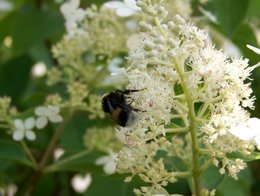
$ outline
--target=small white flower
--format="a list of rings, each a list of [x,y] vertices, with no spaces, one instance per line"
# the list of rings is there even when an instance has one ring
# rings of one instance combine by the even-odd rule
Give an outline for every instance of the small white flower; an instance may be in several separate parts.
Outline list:
[[[56,148],[54,151],[53,156],[55,161],[59,160],[61,156],[65,153],[65,150],[62,148]]]
[[[47,67],[45,63],[43,62],[37,62],[37,63],[33,65],[32,70],[32,75],[35,77],[41,77],[45,75],[47,71]]]
[[[42,106],[40,106],[35,109],[35,113],[38,117],[39,116],[36,120],[36,126],[38,129],[42,129],[43,128],[47,125],[48,121],[48,120],[53,123],[58,123],[62,121],[63,120],[62,116],[59,115],[59,111],[60,111],[58,107],[54,106],[50,106],[46,107]]]
[[[117,155],[115,153],[111,152],[110,153],[110,154],[106,156],[103,156],[97,159],[95,162],[96,165],[103,165],[103,170],[107,175],[111,175],[115,173],[116,169],[116,166],[115,159]]]
[[[79,22],[84,19],[85,15],[86,15],[86,11],[80,8],[79,9],[80,1],[81,0],[71,0],[68,2],[63,4],[60,9],[66,21],[65,25],[68,33],[70,33],[77,28],[77,22]]]
[[[0,3],[0,11],[10,11],[13,7],[13,3],[10,2],[6,0],[1,0]]]
[[[17,141],[21,141],[25,137],[29,140],[35,140],[36,136],[34,132],[31,130],[34,128],[35,124],[35,119],[31,117],[32,118],[29,118],[24,121],[23,121],[19,119],[15,119],[14,121],[15,131],[13,133],[13,139]]]
[[[136,4],[136,1],[134,0],[124,0],[123,2],[119,1],[110,1],[104,4],[104,7],[114,10],[118,16],[124,17],[128,17],[134,14],[138,11],[141,10]]]
[[[238,137],[242,140],[248,141],[250,140],[254,140],[256,143],[259,149],[260,149],[260,119],[256,118],[250,118],[249,120],[243,123],[242,123],[235,127],[231,128],[230,133]]]
[[[86,191],[90,184],[92,180],[91,175],[88,173],[84,176],[78,174],[73,177],[71,181],[71,185],[76,192],[78,193],[82,193]]]

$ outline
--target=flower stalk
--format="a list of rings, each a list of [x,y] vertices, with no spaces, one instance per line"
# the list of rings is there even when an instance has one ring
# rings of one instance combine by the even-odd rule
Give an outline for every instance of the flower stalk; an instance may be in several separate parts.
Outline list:
[[[183,90],[186,97],[186,101],[188,105],[189,125],[189,130],[191,138],[192,144],[192,152],[193,172],[193,176],[195,192],[196,195],[199,196],[201,195],[200,174],[199,155],[199,147],[197,138],[196,133],[196,117],[194,107],[194,100],[192,96],[189,91],[185,76],[185,72],[176,60],[177,59],[173,59],[175,69],[179,75]]]
[[[39,163],[38,162],[38,166],[32,176],[32,180],[29,186],[25,195],[27,196],[31,195],[39,180],[46,165],[55,148],[56,143],[59,137],[64,129],[65,126],[73,114],[73,112],[69,112],[69,114],[64,120],[57,128],[48,145],[46,150],[43,155]]]
[[[36,169],[38,165],[35,159],[27,145],[23,139],[21,142],[21,144],[25,152],[30,159],[31,161],[31,163],[34,169]]]

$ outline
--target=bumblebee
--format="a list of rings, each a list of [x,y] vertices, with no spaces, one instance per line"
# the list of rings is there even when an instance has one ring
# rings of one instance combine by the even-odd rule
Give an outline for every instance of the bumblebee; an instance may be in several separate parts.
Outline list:
[[[112,119],[116,124],[121,126],[124,127],[130,124],[134,119],[134,113],[132,112],[136,112],[140,111],[140,110],[133,107],[131,105],[132,102],[128,103],[127,98],[129,97],[125,96],[131,93],[141,91],[139,90],[127,90],[123,91],[117,90],[116,91],[105,94],[102,97],[102,108],[105,113],[109,113]]]

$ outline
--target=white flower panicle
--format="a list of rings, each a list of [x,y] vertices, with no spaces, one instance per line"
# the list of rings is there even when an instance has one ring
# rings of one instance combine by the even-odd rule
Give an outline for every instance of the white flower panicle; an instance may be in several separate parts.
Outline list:
[[[253,151],[258,138],[254,131],[249,140],[242,140],[233,135],[233,129],[242,122],[246,122],[249,118],[249,114],[245,108],[253,108],[255,98],[250,87],[250,82],[246,82],[255,66],[249,67],[247,59],[237,58],[230,59],[226,54],[214,48],[206,32],[187,22],[177,14],[171,21],[165,20],[167,13],[166,9],[160,5],[160,1],[139,0],[137,4],[147,14],[153,18],[155,22],[140,21],[141,32],[139,37],[141,39],[138,47],[130,51],[129,58],[129,66],[124,73],[128,81],[127,88],[141,90],[130,95],[133,101],[132,106],[143,112],[136,112],[136,120],[132,126],[121,129],[125,135],[124,139],[125,147],[118,153],[117,166],[117,171],[123,173],[129,172],[133,175],[138,175],[145,181],[158,188],[176,180],[173,169],[159,169],[153,170],[159,160],[162,168],[164,164],[163,159],[155,159],[160,151],[165,151],[170,155],[182,154],[191,155],[190,136],[192,123],[196,123],[196,132],[198,144],[215,163],[222,162],[221,173],[228,172],[232,177],[236,178],[238,172],[246,167],[246,163],[241,159],[235,159],[229,158],[231,153],[236,152],[248,155]],[[170,142],[166,137],[179,132],[186,133],[185,142],[176,149],[169,150]],[[189,167],[192,159],[185,157],[186,163]]]

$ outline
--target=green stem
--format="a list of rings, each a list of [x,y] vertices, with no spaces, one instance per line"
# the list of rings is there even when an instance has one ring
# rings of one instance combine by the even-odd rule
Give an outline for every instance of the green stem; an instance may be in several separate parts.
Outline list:
[[[174,172],[173,176],[177,178],[184,178],[191,177],[193,173],[191,172],[193,171],[186,171],[184,172]]]
[[[198,152],[200,153],[198,154],[208,155],[212,155],[212,154],[211,150],[207,149],[200,148]]]
[[[177,71],[180,77],[180,78],[184,93],[186,97],[186,101],[188,105],[189,125],[189,129],[191,137],[192,145],[192,152],[193,172],[193,176],[195,192],[196,196],[200,196],[201,194],[200,175],[199,155],[199,147],[197,138],[196,133],[196,117],[194,107],[194,100],[192,96],[189,91],[185,76],[185,72],[175,59],[173,59],[176,71]]]
[[[71,156],[57,162],[49,166],[44,169],[44,172],[50,172],[57,171],[59,167],[70,162],[74,161],[74,160],[82,157],[86,155],[91,151],[87,150],[84,150],[84,151],[77,153]]]
[[[167,32],[165,31],[164,30],[162,27],[161,23],[158,17],[155,17],[155,23],[159,29],[161,33],[162,33],[165,38],[167,38]]]
[[[205,113],[209,106],[209,103],[207,102],[206,101],[203,105],[203,106],[198,113],[197,117],[199,118],[204,116]]]
[[[73,114],[73,112],[69,112],[68,116],[64,119],[64,120],[57,128],[48,145],[46,150],[43,155],[40,161],[37,169],[33,174],[31,179],[32,179],[28,187],[27,191],[25,195],[28,196],[30,196],[31,195],[39,180],[41,176],[45,166],[53,152],[55,148],[56,143],[60,135],[64,129],[65,125],[69,120]]]
[[[7,129],[11,128],[10,127],[10,125],[2,124],[0,124],[0,128]]]
[[[37,163],[35,159],[27,145],[24,141],[23,139],[21,142],[21,144],[25,152],[30,159],[33,167],[35,169],[37,169],[38,164]]]

